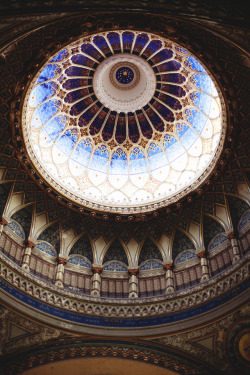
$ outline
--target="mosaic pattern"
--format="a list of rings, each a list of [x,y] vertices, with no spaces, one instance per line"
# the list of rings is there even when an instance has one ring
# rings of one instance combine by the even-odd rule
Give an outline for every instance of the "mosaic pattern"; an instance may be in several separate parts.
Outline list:
[[[11,221],[8,225],[9,228],[18,236],[22,239],[25,239],[25,233],[22,227],[21,226],[21,225],[14,221]]]
[[[163,267],[162,263],[158,262],[160,261],[154,260],[149,260],[147,261],[140,266],[140,270],[142,271],[144,270],[148,270],[159,269]]]
[[[54,257],[56,257],[57,254],[52,245],[45,241],[41,241],[37,243],[36,248]]]
[[[119,262],[113,261],[109,262],[111,263],[106,264],[103,268],[103,270],[112,271],[127,271],[127,267]]]
[[[195,252],[193,251],[185,251],[183,252],[177,256],[175,260],[175,264],[179,264],[192,259],[196,258]]]
[[[211,242],[208,247],[208,249],[209,251],[215,248],[226,241],[227,241],[227,237],[224,235],[220,234],[216,236]]]
[[[222,120],[223,103],[214,82],[203,66],[185,50],[171,41],[146,33],[126,31],[104,33],[76,41],[54,55],[39,72],[29,88],[24,105],[23,126],[24,136],[28,152],[36,165],[47,180],[64,194],[79,203],[101,209],[116,207],[121,212],[143,206],[144,212],[154,209],[157,202],[171,203],[178,192],[184,192],[184,188],[195,183],[211,162],[215,162],[220,153],[216,151],[224,136],[224,124]],[[109,57],[121,53],[137,57],[149,65],[156,77],[156,88],[151,100],[142,109],[129,113],[117,113],[106,107],[96,97],[93,88],[93,77],[100,63]]]
[[[243,215],[242,219],[241,219],[238,228],[239,226],[239,230],[241,230],[244,226],[248,224],[250,220],[250,211],[248,211]]]
[[[70,256],[68,260],[68,264],[69,263],[80,266],[87,268],[91,268],[91,264],[85,257],[77,255],[73,255],[75,256]]]

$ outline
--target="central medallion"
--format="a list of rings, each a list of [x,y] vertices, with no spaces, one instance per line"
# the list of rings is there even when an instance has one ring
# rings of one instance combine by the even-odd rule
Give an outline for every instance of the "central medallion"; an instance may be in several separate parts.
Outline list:
[[[151,100],[154,94],[156,86],[156,80],[155,75],[151,67],[146,61],[139,57],[128,54],[120,54],[109,57],[98,66],[94,75],[93,87],[96,95],[100,102],[112,111],[119,113],[125,113],[134,112],[141,109],[143,107]]]

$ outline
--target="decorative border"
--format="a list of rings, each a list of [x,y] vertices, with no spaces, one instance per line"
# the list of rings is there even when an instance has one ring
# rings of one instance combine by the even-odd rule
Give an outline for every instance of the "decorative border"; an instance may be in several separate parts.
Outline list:
[[[35,309],[63,320],[67,320],[73,323],[83,324],[89,326],[133,329],[147,327],[155,327],[161,325],[167,325],[187,320],[209,312],[220,307],[224,304],[243,293],[249,285],[247,257],[243,259],[231,271],[227,270],[225,277],[222,279],[215,277],[208,282],[207,285],[202,284],[190,290],[188,295],[186,291],[173,294],[168,297],[162,297],[146,299],[128,299],[116,300],[109,298],[98,298],[85,295],[81,296],[60,289],[54,286],[49,286],[45,283],[31,280],[31,275],[24,276],[20,274],[20,268],[8,265],[6,260],[3,260],[4,256],[0,253],[0,288],[11,297]]]

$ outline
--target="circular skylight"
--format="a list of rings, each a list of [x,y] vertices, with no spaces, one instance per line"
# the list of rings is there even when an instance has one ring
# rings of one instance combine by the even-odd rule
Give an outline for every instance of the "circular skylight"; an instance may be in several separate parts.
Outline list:
[[[33,80],[26,95],[23,110],[23,133],[28,154],[41,176],[58,192],[77,203],[98,210],[125,213],[147,212],[176,201],[199,186],[211,172],[222,150],[225,133],[225,110],[222,95],[208,71],[192,54],[170,40],[148,33],[136,31],[116,31],[97,34],[73,42],[57,53],[42,67]]]

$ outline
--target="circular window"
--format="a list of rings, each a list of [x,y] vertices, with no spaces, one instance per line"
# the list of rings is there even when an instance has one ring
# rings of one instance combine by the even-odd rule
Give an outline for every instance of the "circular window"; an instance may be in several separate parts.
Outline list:
[[[97,210],[123,213],[146,212],[174,202],[195,189],[205,180],[215,166],[223,146],[226,128],[224,103],[218,87],[208,71],[192,54],[172,41],[149,33],[136,31],[116,31],[92,35],[73,42],[52,56],[36,75],[29,88],[24,102],[22,120],[23,133],[28,154],[39,174],[55,189],[61,194],[79,204]]]

